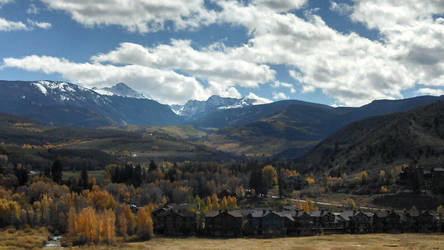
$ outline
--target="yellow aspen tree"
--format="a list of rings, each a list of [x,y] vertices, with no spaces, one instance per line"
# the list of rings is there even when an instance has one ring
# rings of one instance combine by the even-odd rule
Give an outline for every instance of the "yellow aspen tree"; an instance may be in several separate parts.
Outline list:
[[[296,207],[298,211],[300,211],[304,210],[302,203],[298,200],[296,200]]]
[[[208,210],[209,211],[213,210],[212,202],[210,197],[207,197],[206,200],[206,206]]]
[[[139,209],[137,213],[136,220],[137,228],[137,232],[140,238],[146,240],[151,239],[153,236],[153,223],[151,215],[151,209],[147,206],[144,207]]]
[[[213,194],[211,198],[211,202],[212,202],[213,209],[216,209],[220,208],[219,200],[216,194]]]
[[[74,208],[72,206],[69,210],[68,215],[68,234],[71,238],[72,237],[76,234],[76,227],[77,229],[76,222],[76,212]]]
[[[228,209],[228,202],[226,196],[224,196],[221,202],[221,208],[224,209]]]
[[[309,204],[307,200],[304,205],[304,209],[303,210],[308,213],[311,212],[311,209]]]

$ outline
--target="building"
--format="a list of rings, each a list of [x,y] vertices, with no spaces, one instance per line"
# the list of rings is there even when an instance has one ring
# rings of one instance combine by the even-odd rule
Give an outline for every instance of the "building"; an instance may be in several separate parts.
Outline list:
[[[256,210],[247,215],[247,223],[246,230],[247,234],[251,235],[270,236],[280,236],[287,235],[289,230],[294,224],[294,220],[290,212],[277,212],[270,210]]]
[[[243,217],[239,210],[233,211],[224,211],[218,210],[220,211],[213,211],[208,213],[205,217],[205,222],[204,229],[207,235],[212,236],[224,237],[233,236],[237,237],[242,234]]]
[[[373,219],[373,228],[374,232],[381,233],[397,233],[402,232],[401,221],[401,219],[399,215],[393,211],[382,211],[374,214]]]
[[[373,230],[373,218],[374,214],[372,213],[353,210],[346,210],[348,211],[344,211],[339,215],[343,218],[348,222],[346,225],[347,232],[352,233],[371,233]]]

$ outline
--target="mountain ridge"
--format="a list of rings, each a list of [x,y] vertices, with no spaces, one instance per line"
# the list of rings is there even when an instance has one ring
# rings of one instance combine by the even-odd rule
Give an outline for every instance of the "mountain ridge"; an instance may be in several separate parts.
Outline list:
[[[181,122],[181,118],[172,112],[169,107],[152,100],[140,98],[131,98],[114,95],[112,96],[102,95],[92,90],[73,84],[61,81],[0,81],[0,112],[4,112],[21,116],[25,118],[33,119],[46,124],[52,124],[64,126],[85,127],[97,127],[118,124],[151,125],[169,125],[176,124]]]
[[[443,160],[444,142],[444,101],[439,101],[428,105],[417,107],[408,111],[372,117],[354,122],[341,129],[321,142],[299,160],[299,169],[305,171],[334,171],[335,173],[354,172],[382,167],[413,163],[423,166],[439,166]]]
[[[209,97],[206,101],[192,100],[187,101],[184,105],[170,105],[171,109],[177,114],[184,117],[188,121],[194,121],[206,116],[216,111],[220,110],[224,110],[236,108],[242,108],[254,105],[260,104],[262,102],[256,99],[253,99],[247,96],[242,98],[237,98],[223,97],[216,95]]]

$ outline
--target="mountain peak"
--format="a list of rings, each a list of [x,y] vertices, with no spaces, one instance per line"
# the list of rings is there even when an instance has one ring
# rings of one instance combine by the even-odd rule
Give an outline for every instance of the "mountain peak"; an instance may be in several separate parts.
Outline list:
[[[120,82],[111,87],[107,87],[100,89],[106,91],[118,96],[136,98],[146,98],[142,93],[138,92],[130,87],[124,83],[122,82]]]
[[[190,100],[184,105],[172,105],[171,108],[177,114],[185,117],[191,120],[195,120],[208,114],[215,111],[225,109],[240,108],[253,105],[254,104],[254,100],[243,98],[240,99],[228,97],[222,97],[217,95],[213,95],[205,101]]]

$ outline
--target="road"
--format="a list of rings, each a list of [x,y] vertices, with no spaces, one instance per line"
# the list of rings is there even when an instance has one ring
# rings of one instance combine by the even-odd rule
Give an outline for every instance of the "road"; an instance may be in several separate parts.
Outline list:
[[[312,203],[316,205],[329,206],[343,208],[349,207],[347,205],[341,204],[336,204],[325,202],[316,201],[312,201]],[[377,211],[381,210],[380,208],[376,208],[363,206],[361,206],[357,208],[359,209],[366,210],[370,210]],[[298,201],[305,204],[306,200],[290,198],[288,199],[291,200],[295,202]],[[279,198],[279,196],[271,196],[271,198],[275,199]]]

